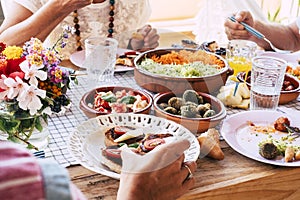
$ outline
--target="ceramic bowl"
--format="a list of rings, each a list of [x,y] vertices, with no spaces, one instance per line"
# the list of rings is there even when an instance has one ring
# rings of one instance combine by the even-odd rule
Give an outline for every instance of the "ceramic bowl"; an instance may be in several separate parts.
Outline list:
[[[224,65],[221,71],[214,75],[199,77],[184,78],[182,77],[173,77],[165,75],[155,74],[145,70],[140,67],[141,62],[146,58],[150,58],[155,55],[160,56],[175,51],[184,50],[179,48],[170,48],[168,49],[159,49],[147,51],[140,54],[136,57],[134,61],[135,67],[134,76],[136,81],[139,86],[148,90],[156,93],[167,92],[184,92],[185,90],[192,89],[197,91],[211,94],[219,90],[221,86],[225,85],[228,76],[232,74],[232,70],[229,67],[227,61],[222,57],[216,54],[206,52],[208,55],[211,54],[215,55]],[[189,51],[197,51],[194,49],[184,49]]]
[[[171,114],[163,110],[159,105],[162,103],[167,103],[169,99],[176,96],[177,97],[182,97],[182,93],[178,94],[176,94],[172,92],[165,92],[167,93],[162,93],[158,94],[154,97],[154,101],[153,105],[154,109],[154,114],[159,117],[165,118],[169,120],[171,120],[184,126],[188,129],[195,134],[199,134],[204,132],[208,130],[210,128],[216,127],[226,116],[226,109],[222,102],[218,99],[215,97],[211,95],[206,93],[198,92],[198,94],[202,96],[205,103],[209,103],[211,104],[211,108],[215,111],[215,115],[205,118],[192,118],[184,117],[179,115]]]
[[[293,85],[293,89],[289,90],[282,90],[280,94],[279,104],[281,105],[286,104],[298,98],[298,97],[300,93],[300,84],[298,78],[286,73],[284,79],[284,81],[288,81]],[[241,72],[237,75],[237,79],[241,82],[244,82],[245,72]],[[251,72],[249,72],[246,81],[246,83],[250,90]]]
[[[88,118],[92,118],[101,115],[110,114],[108,113],[99,111],[94,109],[93,106],[95,94],[101,92],[107,92],[111,91],[114,92],[124,90],[128,92],[128,91],[132,91],[135,95],[139,95],[146,99],[148,103],[146,107],[137,111],[132,113],[147,114],[149,114],[150,111],[153,103],[153,99],[152,99],[151,95],[144,91],[131,88],[127,87],[117,86],[108,86],[104,87],[100,87],[92,90],[84,94],[80,101],[79,106],[80,108]]]

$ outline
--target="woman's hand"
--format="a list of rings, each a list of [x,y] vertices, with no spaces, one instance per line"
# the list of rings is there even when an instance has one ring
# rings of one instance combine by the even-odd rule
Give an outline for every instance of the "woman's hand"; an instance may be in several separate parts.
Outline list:
[[[150,25],[146,25],[140,29],[138,29],[136,33],[134,33],[130,41],[129,47],[134,50],[143,52],[144,51],[158,47],[159,44],[158,39],[159,41],[159,35],[157,34],[157,30],[152,28]]]
[[[174,142],[156,147],[155,149],[145,155],[141,156],[132,152],[131,150],[122,150],[122,154],[123,165],[120,182],[120,185],[118,193],[118,199],[125,197],[132,200],[137,199],[175,199],[187,192],[195,184],[195,180],[191,173],[194,173],[197,167],[196,162],[184,162],[184,152],[190,145],[188,140],[179,140]]]
[[[252,39],[253,36],[246,30],[245,30],[244,26],[237,22],[239,22],[243,22],[247,24],[252,27],[254,27],[254,21],[252,16],[250,12],[246,11],[242,11],[235,14],[235,19],[238,21],[236,22],[232,22],[231,20],[227,19],[224,24],[225,28],[225,33],[226,33],[229,40],[236,39],[245,39],[247,40]]]

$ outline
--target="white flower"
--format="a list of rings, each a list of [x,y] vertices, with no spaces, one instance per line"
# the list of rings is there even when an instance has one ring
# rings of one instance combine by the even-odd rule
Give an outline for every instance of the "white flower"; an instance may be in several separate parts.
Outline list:
[[[8,87],[8,91],[7,96],[9,99],[13,99],[14,98],[24,90],[25,88],[24,84],[27,84],[23,82],[22,79],[21,80],[18,76],[14,79],[10,77],[9,77],[4,80],[4,84]]]
[[[29,109],[30,113],[30,115],[32,115],[36,114],[38,110],[42,108],[43,104],[42,104],[40,99],[38,96],[42,97],[40,98],[45,98],[46,96],[46,91],[44,90],[42,90],[33,85],[30,85],[19,95],[17,99],[19,102],[19,104],[18,104],[21,109],[25,110]]]
[[[47,72],[46,72],[42,70],[38,70],[41,69],[45,66],[41,65],[31,65],[30,67],[28,61],[25,61],[20,64],[20,66],[21,70],[25,73],[25,77],[24,77],[27,81],[29,78],[29,84],[37,86],[38,85],[38,81],[37,78],[38,78],[43,81],[47,79]]]
[[[1,90],[2,90],[4,91],[0,92],[0,99],[2,100],[6,97],[8,93],[8,89],[9,89],[5,83],[4,82],[6,78],[7,80],[7,78],[3,73],[1,76],[0,82],[0,86]]]
[[[46,114],[50,116],[51,114],[52,116],[52,111],[50,107],[46,107],[42,112],[42,114]]]

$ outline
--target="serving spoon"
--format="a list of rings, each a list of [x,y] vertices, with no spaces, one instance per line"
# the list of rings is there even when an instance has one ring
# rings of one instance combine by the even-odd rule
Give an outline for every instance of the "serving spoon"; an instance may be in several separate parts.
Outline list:
[[[285,54],[287,53],[291,53],[291,51],[289,50],[282,50],[275,47],[270,40],[269,40],[261,33],[247,24],[243,22],[238,22],[235,18],[234,16],[229,16],[231,17],[228,17],[231,21],[240,23],[241,24],[245,27],[246,30],[259,39],[262,39],[268,43],[272,49],[273,50],[276,52]]]

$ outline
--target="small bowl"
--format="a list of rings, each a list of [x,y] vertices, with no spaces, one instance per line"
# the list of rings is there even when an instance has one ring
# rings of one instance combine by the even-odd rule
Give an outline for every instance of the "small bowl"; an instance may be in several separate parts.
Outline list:
[[[282,90],[280,94],[279,104],[281,105],[286,104],[298,98],[298,97],[300,93],[300,84],[298,78],[286,73],[284,79],[284,81],[289,81],[294,87],[294,89],[288,91]],[[237,78],[240,82],[244,82],[245,72],[240,72],[239,74],[238,72]],[[246,83],[249,89],[250,89],[251,83],[250,85],[251,78],[250,80],[251,74],[251,72],[248,73],[248,79],[247,77]]]
[[[175,96],[180,97],[182,97],[182,93],[180,94],[175,94],[172,92],[168,92],[164,93],[161,93],[154,97],[154,104],[153,102],[154,110],[154,114],[159,117],[165,118],[173,121],[184,126],[188,129],[195,134],[197,134],[202,133],[206,131],[210,128],[216,127],[226,116],[226,109],[222,102],[218,99],[210,94],[199,92],[197,93],[203,97],[204,102],[212,104],[211,105],[213,110],[215,110],[216,114],[210,117],[204,118],[190,118],[177,115],[168,113],[159,107],[159,104],[163,103],[167,103],[170,98]]]
[[[149,114],[150,111],[153,103],[153,99],[152,99],[151,95],[146,92],[139,90],[131,88],[119,86],[108,86],[106,87],[100,87],[92,90],[84,94],[80,101],[79,106],[80,108],[88,118],[93,118],[97,116],[102,115],[111,114],[109,113],[105,113],[94,109],[90,106],[94,104],[94,97],[97,91],[98,92],[107,92],[111,91],[113,92],[120,91],[125,89],[128,93],[128,91],[132,91],[135,93],[134,94],[146,97],[148,104],[146,107],[133,113],[145,114]]]

